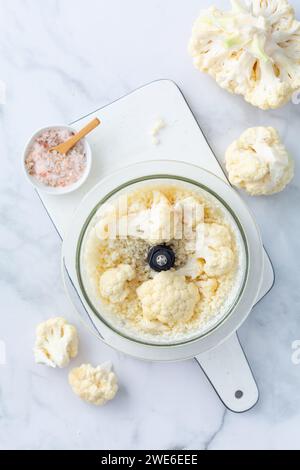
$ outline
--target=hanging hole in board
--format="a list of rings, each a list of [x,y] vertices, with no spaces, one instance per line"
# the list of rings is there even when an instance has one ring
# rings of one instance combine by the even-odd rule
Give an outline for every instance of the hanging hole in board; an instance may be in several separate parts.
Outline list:
[[[243,396],[244,395],[242,391],[241,390],[237,390],[235,393],[235,397],[238,399],[241,399]]]

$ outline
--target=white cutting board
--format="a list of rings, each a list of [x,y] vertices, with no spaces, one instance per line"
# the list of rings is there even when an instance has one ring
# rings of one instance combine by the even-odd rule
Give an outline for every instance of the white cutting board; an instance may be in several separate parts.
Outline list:
[[[218,162],[209,146],[181,92],[175,83],[169,80],[159,80],[142,87],[120,99],[72,123],[77,130],[94,117],[99,117],[103,123],[88,138],[92,148],[93,162],[90,176],[84,185],[78,190],[67,195],[53,196],[39,192],[40,197],[59,234],[63,239],[75,209],[87,192],[107,174],[114,170],[132,163],[149,160],[178,160],[196,164],[227,180]],[[274,281],[274,274],[272,266],[267,255],[265,255],[265,275],[260,295],[260,299],[272,288]],[[159,146],[152,143],[151,130],[157,118],[162,118],[166,123],[166,127],[161,132]]]

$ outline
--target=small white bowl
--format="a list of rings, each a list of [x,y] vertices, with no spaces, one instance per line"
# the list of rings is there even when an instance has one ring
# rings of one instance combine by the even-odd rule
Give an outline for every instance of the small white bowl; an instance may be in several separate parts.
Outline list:
[[[35,132],[26,145],[24,151],[22,159],[22,163],[25,174],[28,181],[37,189],[46,193],[53,195],[61,195],[69,193],[74,191],[78,189],[87,179],[89,175],[91,169],[92,163],[92,153],[91,148],[89,144],[85,138],[82,140],[85,146],[86,162],[86,168],[80,179],[73,184],[65,187],[51,187],[44,184],[39,181],[33,176],[30,175],[27,170],[25,165],[25,161],[31,146],[36,138],[42,133],[47,130],[60,128],[67,129],[74,132],[78,132],[74,128],[64,125],[53,125],[42,128]]]

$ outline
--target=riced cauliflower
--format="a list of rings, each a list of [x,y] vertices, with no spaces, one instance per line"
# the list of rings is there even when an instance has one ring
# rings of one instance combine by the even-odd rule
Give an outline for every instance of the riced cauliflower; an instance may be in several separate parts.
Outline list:
[[[153,280],[145,281],[137,290],[137,294],[142,306],[143,315],[146,320],[157,320],[171,327],[180,322],[187,322],[192,318],[196,304],[199,299],[199,291],[195,285],[186,281],[184,276],[181,276],[172,271],[161,272],[155,276]]]
[[[103,298],[113,303],[121,303],[126,299],[130,292],[128,286],[128,282],[134,279],[135,275],[135,271],[130,265],[124,264],[120,264],[115,268],[111,268],[106,271],[101,275],[99,283],[100,292]]]
[[[57,367],[62,368],[67,366],[72,358],[76,357],[78,353],[78,337],[76,328],[68,323],[64,318],[59,317],[50,319],[38,325],[36,332],[36,341],[34,351],[35,359],[37,363],[46,365],[55,368]]]
[[[226,153],[226,168],[228,172],[229,179],[232,184],[247,191],[250,195],[270,195],[282,191],[292,179],[294,174],[294,164],[292,159],[281,142],[278,132],[274,128],[268,127],[255,127],[245,131],[238,140],[234,141],[229,147]]]
[[[211,75],[221,87],[232,93],[243,95],[246,101],[262,109],[278,108],[290,100],[295,91],[300,88],[300,23],[296,20],[294,10],[287,0],[231,0],[232,9],[228,11],[222,11],[214,7],[204,10],[194,24],[192,35],[189,46],[189,51],[193,58],[196,68]]]
[[[112,370],[111,363],[105,363],[94,368],[89,364],[84,364],[79,367],[72,370],[69,374],[69,381],[74,393],[80,397],[83,400],[87,402],[98,406],[103,405],[114,398],[118,390],[117,376]]]

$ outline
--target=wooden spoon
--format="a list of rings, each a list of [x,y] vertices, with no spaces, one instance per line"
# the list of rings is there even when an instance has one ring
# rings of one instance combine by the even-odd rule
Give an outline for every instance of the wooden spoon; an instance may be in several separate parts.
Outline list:
[[[101,121],[97,118],[95,118],[82,129],[73,136],[66,141],[56,146],[49,149],[50,152],[55,151],[56,151],[63,155],[66,155],[70,149],[74,147],[78,141],[79,141],[83,138],[89,133],[101,124]]]

